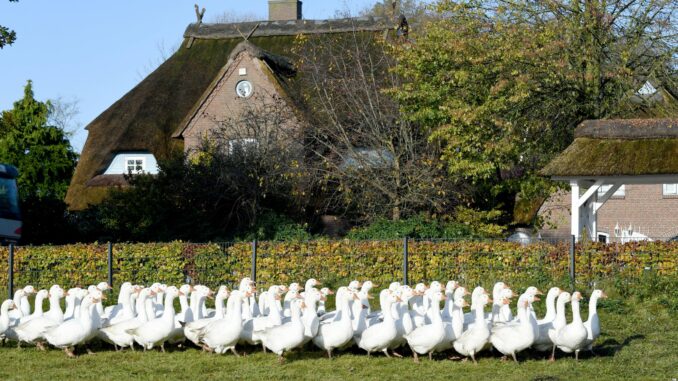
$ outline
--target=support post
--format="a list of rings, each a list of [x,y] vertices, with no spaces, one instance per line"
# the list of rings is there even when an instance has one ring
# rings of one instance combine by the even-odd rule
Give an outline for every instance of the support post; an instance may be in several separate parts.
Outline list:
[[[571,288],[574,292],[575,288],[576,275],[575,266],[575,250],[576,238],[573,234],[571,237],[570,246],[570,278]]]
[[[251,277],[252,281],[256,282],[256,269],[257,249],[257,241],[256,239],[252,241],[252,248],[251,269]]]
[[[580,219],[579,194],[580,190],[578,181],[573,180],[570,182],[571,188],[571,233],[574,237],[575,240],[578,240],[581,230]]]
[[[404,237],[403,242],[403,284],[406,285],[408,284],[408,237]]]
[[[9,265],[8,270],[8,287],[9,299],[13,299],[14,289],[14,279],[13,281],[14,275],[13,269],[14,261],[14,244],[10,242],[9,246],[8,265]]]
[[[108,283],[110,287],[113,287],[113,246],[111,242],[108,242],[107,259],[108,266],[107,270],[108,276]]]

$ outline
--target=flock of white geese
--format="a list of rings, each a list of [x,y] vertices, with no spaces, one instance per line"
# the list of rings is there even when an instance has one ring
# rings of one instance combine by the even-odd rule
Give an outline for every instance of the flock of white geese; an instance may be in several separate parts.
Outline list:
[[[420,282],[414,288],[395,282],[379,292],[379,310],[373,310],[370,301],[374,283],[353,281],[336,291],[336,310],[326,311],[325,301],[333,292],[314,279],[309,279],[305,284],[275,285],[257,295],[256,284],[246,277],[235,291],[222,286],[215,293],[206,286],[183,285],[179,288],[158,283],[147,288],[127,282],[121,285],[117,304],[103,307],[104,292],[111,287],[106,283],[65,291],[58,285],[38,292],[31,285],[18,290],[13,298],[2,302],[0,313],[0,339],[26,345],[34,345],[43,350],[49,345],[62,349],[71,358],[77,345],[86,345],[95,339],[114,345],[116,350],[134,347],[135,343],[147,351],[157,346],[164,352],[165,344],[184,345],[189,341],[206,351],[222,354],[230,350],[237,356],[236,345],[258,345],[277,354],[281,362],[285,353],[312,343],[332,357],[333,351],[357,346],[369,355],[376,352],[402,357],[398,352],[403,347],[409,347],[417,363],[420,356],[453,349],[476,362],[476,354],[492,347],[505,356],[510,356],[517,362],[516,354],[529,348],[539,351],[551,351],[551,360],[555,359],[556,347],[567,353],[574,352],[576,359],[581,350],[592,350],[592,344],[600,334],[600,324],[596,308],[598,299],[607,297],[601,290],[594,290],[590,296],[588,319],[583,321],[580,312],[581,292],[568,293],[554,286],[546,294],[546,314],[539,320],[532,307],[542,293],[535,287],[529,287],[518,298],[516,315],[510,308],[511,299],[517,296],[504,282],[495,283],[491,296],[480,286],[470,292],[453,280],[444,285],[436,281],[427,286]],[[571,304],[571,323],[566,321],[566,305]],[[471,312],[463,312],[469,305],[464,297],[471,294]],[[35,302],[32,312],[28,297],[35,293]],[[214,299],[214,308],[207,308],[206,299]],[[49,299],[49,309],[43,312],[43,301]],[[180,312],[175,311],[175,298],[179,298]],[[61,305],[61,298],[66,299],[64,312]]]

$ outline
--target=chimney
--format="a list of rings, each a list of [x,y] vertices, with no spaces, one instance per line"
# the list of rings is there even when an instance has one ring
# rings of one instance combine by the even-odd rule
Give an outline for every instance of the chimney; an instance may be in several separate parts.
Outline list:
[[[302,1],[298,0],[269,0],[269,21],[275,21],[302,20]]]

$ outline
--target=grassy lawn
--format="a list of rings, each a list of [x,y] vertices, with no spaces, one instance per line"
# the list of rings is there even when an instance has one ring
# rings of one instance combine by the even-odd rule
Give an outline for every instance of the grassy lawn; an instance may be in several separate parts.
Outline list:
[[[13,347],[0,347],[0,380],[129,380],[219,380],[235,378],[242,379],[322,379],[327,380],[362,379],[391,379],[548,380],[638,379],[643,380],[670,380],[678,378],[678,317],[658,303],[646,302],[638,304],[618,299],[611,299],[599,304],[603,331],[596,348],[598,356],[583,355],[578,364],[572,358],[561,353],[557,362],[551,363],[537,355],[523,353],[519,358],[522,363],[502,362],[498,356],[487,353],[479,359],[479,365],[447,359],[447,354],[438,354],[433,361],[424,360],[416,365],[409,356],[403,359],[389,359],[382,356],[367,357],[359,352],[337,353],[333,360],[325,359],[320,351],[301,351],[290,354],[285,364],[278,364],[276,356],[253,348],[239,348],[239,352],[251,352],[246,356],[237,358],[232,355],[216,355],[203,353],[196,349],[174,350],[170,353],[148,352],[116,352],[107,348],[98,349],[94,355],[84,354],[75,359],[67,359],[60,350],[41,352],[33,348],[17,349]]]

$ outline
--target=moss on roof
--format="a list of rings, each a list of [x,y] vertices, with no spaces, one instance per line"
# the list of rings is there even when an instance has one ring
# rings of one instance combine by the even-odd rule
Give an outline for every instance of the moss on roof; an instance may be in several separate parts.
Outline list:
[[[604,176],[678,174],[678,138],[664,138],[654,139],[650,138],[636,139],[605,139],[581,137],[576,139],[567,149],[552,161],[541,171],[541,175],[555,177]]]
[[[87,181],[102,173],[110,163],[116,152],[135,150],[148,150],[161,160],[182,152],[182,142],[171,137],[183,119],[200,97],[219,71],[227,62],[231,52],[244,39],[238,38],[195,40],[189,49],[183,46],[173,55],[140,83],[111,106],[86,127],[89,134],[73,177],[66,198],[71,209],[85,209],[88,205],[100,202],[104,195],[101,190],[85,186]],[[296,36],[267,36],[250,38],[251,42],[261,48],[272,53],[284,55],[291,50]]]

